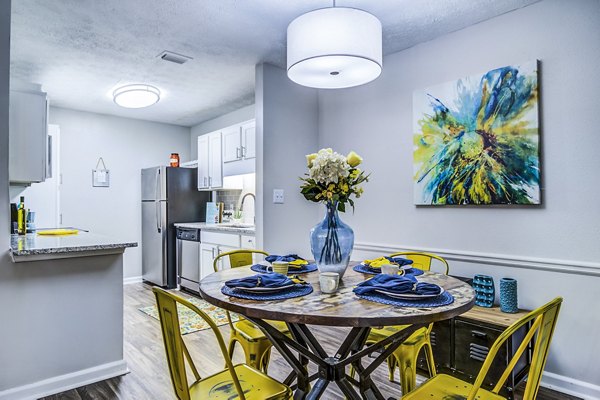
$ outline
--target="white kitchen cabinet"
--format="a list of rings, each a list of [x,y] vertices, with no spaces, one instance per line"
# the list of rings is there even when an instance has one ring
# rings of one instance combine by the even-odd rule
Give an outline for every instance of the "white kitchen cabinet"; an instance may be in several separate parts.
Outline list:
[[[241,235],[236,233],[207,231],[203,230],[201,232],[200,259],[201,279],[213,272],[213,264],[214,258],[223,253],[243,248],[255,248],[254,243],[254,236],[248,235]],[[226,259],[223,259],[218,262],[217,268],[220,270],[231,267]],[[251,243],[248,242],[251,238]]]
[[[198,190],[211,190],[221,188],[223,184],[222,151],[221,138],[221,130],[204,135],[198,137]]]
[[[229,127],[223,130],[223,175],[228,176],[252,173],[255,173],[256,141],[256,136],[255,121],[252,120]]]
[[[241,141],[242,151],[242,155],[243,159],[252,159],[256,157],[256,125],[254,120],[248,122],[241,125],[242,143]]]
[[[42,182],[49,176],[50,168],[48,126],[48,106],[46,93],[37,90],[25,91],[10,91],[9,132],[9,181],[13,184],[27,184]]]

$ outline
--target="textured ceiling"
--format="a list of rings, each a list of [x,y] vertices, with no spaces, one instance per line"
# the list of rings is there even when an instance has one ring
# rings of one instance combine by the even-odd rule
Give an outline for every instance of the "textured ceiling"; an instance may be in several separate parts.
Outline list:
[[[11,74],[14,79],[42,84],[54,106],[190,126],[253,103],[255,64],[266,61],[285,68],[286,26],[296,17],[312,9],[330,6],[332,1],[314,0],[293,1],[275,0],[13,0],[11,60]],[[535,2],[536,0],[338,0],[336,5],[361,8],[376,15],[382,21],[384,36],[384,54],[392,53]],[[115,86],[129,83],[147,83],[159,87],[164,95],[159,103],[146,109],[123,109],[114,104],[109,94]],[[183,65],[166,62],[156,56],[164,50],[170,50],[194,58]]]

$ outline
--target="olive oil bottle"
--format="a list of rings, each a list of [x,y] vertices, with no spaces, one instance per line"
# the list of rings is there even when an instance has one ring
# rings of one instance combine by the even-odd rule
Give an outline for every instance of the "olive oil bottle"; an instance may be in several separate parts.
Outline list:
[[[17,212],[17,216],[18,234],[21,235],[25,235],[26,233],[26,211],[24,201],[24,196],[21,196],[19,206]]]

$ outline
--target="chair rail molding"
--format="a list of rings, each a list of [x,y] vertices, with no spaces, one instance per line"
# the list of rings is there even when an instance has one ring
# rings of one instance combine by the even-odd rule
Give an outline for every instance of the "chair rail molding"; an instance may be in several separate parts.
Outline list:
[[[443,257],[448,260],[459,261],[469,263],[481,263],[491,265],[500,265],[526,269],[533,269],[563,273],[581,275],[600,276],[600,263],[581,261],[531,257],[516,255],[510,255],[447,249],[431,248],[416,246],[387,244],[364,242],[356,242],[354,246],[354,250],[371,252],[386,253],[391,253],[401,251],[416,251],[434,253]]]

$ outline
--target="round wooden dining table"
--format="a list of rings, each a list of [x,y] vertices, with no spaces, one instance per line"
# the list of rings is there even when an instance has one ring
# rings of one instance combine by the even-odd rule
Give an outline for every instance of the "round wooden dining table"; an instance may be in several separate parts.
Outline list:
[[[420,281],[437,284],[451,294],[454,300],[451,304],[437,307],[402,307],[383,304],[359,298],[352,290],[356,285],[373,276],[353,271],[351,262],[335,294],[325,294],[320,291],[319,272],[299,275],[314,287],[313,292],[305,296],[285,300],[263,301],[246,300],[225,295],[220,291],[226,281],[256,274],[247,267],[228,269],[213,273],[201,280],[199,287],[201,296],[208,302],[221,308],[241,314],[260,327],[293,370],[284,382],[294,388],[294,399],[319,399],[329,384],[335,382],[348,400],[371,399],[384,400],[383,396],[371,379],[370,374],[406,339],[416,330],[436,321],[450,319],[467,311],[474,306],[475,294],[471,286],[453,277],[428,271],[416,278]],[[341,336],[340,346],[335,354],[328,354],[310,330],[310,325],[319,325],[351,328],[346,337]],[[371,328],[392,325],[411,325],[375,344],[364,346]],[[292,337],[286,335],[271,326],[266,320],[277,320],[286,322]],[[319,371],[310,376],[307,367],[309,361],[316,364]],[[359,379],[351,378],[346,371],[348,365],[353,365]],[[379,354],[375,359],[367,358],[369,354]],[[366,358],[371,362],[367,365],[362,365]]]

